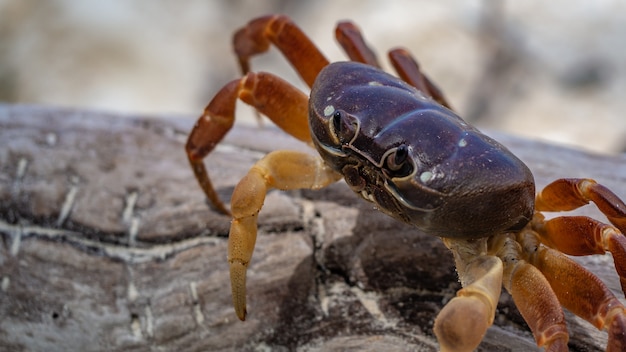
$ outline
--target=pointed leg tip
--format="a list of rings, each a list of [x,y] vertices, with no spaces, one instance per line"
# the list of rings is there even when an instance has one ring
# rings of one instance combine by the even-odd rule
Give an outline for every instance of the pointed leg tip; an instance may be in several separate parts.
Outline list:
[[[244,306],[243,311],[238,310],[240,309],[235,308],[236,310],[236,314],[239,319],[239,320],[244,321],[246,320],[247,311],[245,307]]]
[[[230,272],[233,306],[235,310],[237,316],[241,321],[245,321],[247,313],[246,304],[246,272],[247,266],[239,261],[230,261]]]

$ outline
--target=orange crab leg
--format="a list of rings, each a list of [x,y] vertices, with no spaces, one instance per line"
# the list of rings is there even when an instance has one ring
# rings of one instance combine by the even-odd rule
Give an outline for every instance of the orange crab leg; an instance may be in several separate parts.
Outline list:
[[[622,233],[626,232],[626,204],[614,193],[604,186],[591,179],[559,179],[548,185],[537,195],[535,207],[537,211],[566,211],[575,209],[587,204],[591,201],[595,203],[599,210],[606,215],[610,222],[618,228]]]
[[[557,297],[546,279],[538,269],[522,260],[505,264],[505,286],[513,298],[516,305],[530,328],[539,347],[545,347],[545,351],[568,351],[567,342],[569,338],[564,316]]]
[[[232,81],[222,88],[207,106],[203,114],[196,123],[188,138],[186,149],[187,155],[196,178],[207,196],[216,209],[225,214],[229,213],[215,191],[205,166],[203,160],[231,128],[234,121],[235,109],[237,98],[254,107],[261,113],[267,116],[282,129],[299,140],[310,143],[311,139],[308,124],[307,96],[285,81],[275,76],[265,73],[248,73],[244,78]]]
[[[542,246],[537,247],[538,243],[531,240],[530,244],[526,238],[526,246],[538,248],[528,260],[541,271],[552,287],[562,305],[575,314],[588,321],[599,329],[607,329],[609,336],[607,351],[626,351],[626,309],[604,284],[601,280],[578,264],[555,250]]]
[[[274,44],[283,54],[310,88],[321,70],[330,63],[310,39],[286,15],[269,15],[252,20],[244,27],[235,33],[233,44],[241,69],[244,74],[250,71],[249,61],[251,57],[266,52],[269,48],[270,44]]]
[[[431,97],[440,104],[450,109],[452,109],[442,92],[426,75],[422,73],[417,62],[411,54],[406,50],[402,48],[397,48],[388,53],[389,58],[395,70],[404,81],[410,84]]]
[[[504,265],[504,271],[503,286],[508,290],[520,312],[532,331],[538,346],[545,347],[545,351],[568,351],[567,343],[569,336],[563,311],[556,294],[551,287],[546,277],[523,256],[524,252],[512,235],[505,235],[492,238],[492,250],[496,250]]]
[[[337,40],[351,60],[367,64],[375,67],[380,68],[378,61],[374,52],[366,43],[358,27],[350,21],[345,21],[338,24],[335,32]]]
[[[560,217],[549,220],[536,229],[541,238],[541,241],[547,245],[569,255],[579,256],[597,254],[604,254],[607,250],[612,254],[616,270],[620,278],[620,281],[623,292],[626,292],[626,237],[616,228],[591,218],[583,216],[573,216],[569,217]]]
[[[402,80],[410,84],[431,97],[440,104],[452,109],[439,88],[429,80],[427,76],[420,71],[418,63],[406,49],[398,48],[389,52],[389,59]],[[337,40],[351,60],[367,64],[376,67],[381,67],[373,50],[367,45],[358,27],[350,21],[345,21],[338,24],[335,31]]]
[[[341,175],[331,170],[320,157],[293,151],[276,151],[267,155],[253,166],[248,173],[239,183],[234,190],[231,203],[233,218],[231,225],[229,237],[228,260],[230,267],[231,288],[234,308],[239,319],[245,320],[246,312],[246,271],[252,255],[255,244],[257,231],[257,216],[263,204],[267,191],[271,188],[277,188],[283,190],[308,188],[306,189],[317,189],[322,188],[340,179]]]
[[[537,196],[536,207],[538,211],[548,211],[571,210],[587,204],[591,201],[603,212],[615,227],[607,225],[587,217],[559,217],[546,222],[534,221],[533,225],[544,243],[567,254],[574,255],[604,254],[607,250],[612,254],[623,292],[626,293],[626,238],[623,233],[626,229],[626,204],[610,190],[590,179],[560,179],[547,186]]]

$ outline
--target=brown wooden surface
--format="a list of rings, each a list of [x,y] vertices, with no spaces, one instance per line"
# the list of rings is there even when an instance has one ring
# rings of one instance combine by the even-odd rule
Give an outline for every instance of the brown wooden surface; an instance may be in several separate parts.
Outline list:
[[[186,162],[183,145],[194,118],[153,119],[56,108],[0,105],[0,350],[22,351],[111,350],[140,351],[296,350],[312,351],[345,350],[437,350],[432,333],[433,318],[458,287],[451,256],[438,240],[385,217],[354,196],[342,182],[317,192],[270,192],[260,219],[260,235],[249,273],[249,318],[243,323],[237,320],[231,307],[226,258],[228,218],[209,210]],[[534,170],[539,187],[557,177],[593,177],[626,198],[626,157],[595,155],[497,134],[493,135],[515,152]],[[272,128],[256,129],[237,127],[207,161],[219,192],[225,199],[253,161],[272,148],[305,148]],[[487,351],[519,351],[536,349],[532,337],[507,294],[503,293],[494,325],[479,349]],[[568,314],[572,351],[597,351],[605,344],[607,336]],[[621,295],[609,255],[581,260]],[[583,213],[597,214],[590,206]]]

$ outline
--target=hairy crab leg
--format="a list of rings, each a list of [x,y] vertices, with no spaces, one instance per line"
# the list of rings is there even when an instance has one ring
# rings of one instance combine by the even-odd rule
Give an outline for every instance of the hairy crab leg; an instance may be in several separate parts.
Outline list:
[[[440,104],[452,110],[451,106],[448,102],[439,88],[420,70],[418,62],[415,59],[408,51],[402,48],[398,48],[390,51],[388,55],[391,63],[401,79],[410,84],[431,97]]]
[[[492,237],[491,250],[496,251],[504,265],[504,274],[503,285],[511,295],[522,316],[529,326],[539,347],[545,347],[545,351],[568,351],[567,344],[569,337],[563,311],[560,305],[557,294],[552,289],[550,283],[540,270],[524,259],[523,249],[512,234]]]
[[[354,23],[347,21],[338,23],[335,33],[338,42],[351,60],[367,64],[379,68],[380,66],[375,53],[366,43],[358,27]]]
[[[196,178],[206,195],[217,210],[225,214],[230,214],[219,198],[211,182],[203,160],[231,128],[234,122],[237,98],[252,106],[269,118],[287,133],[304,142],[311,143],[311,138],[308,125],[308,99],[306,95],[285,81],[273,75],[266,73],[248,73],[245,77],[232,81],[222,88],[207,106],[203,114],[196,123],[188,138],[186,149],[187,155]]]
[[[457,292],[457,296],[447,303],[439,313],[434,324],[434,331],[439,342],[441,351],[473,351],[481,342],[488,328],[492,325],[498,300],[501,292],[503,267],[501,261],[497,257],[485,255],[472,258],[463,257],[462,253],[466,252],[466,246],[481,245],[480,243],[472,244],[468,242],[443,239],[444,243],[450,248],[455,255],[457,269],[463,288]]]
[[[267,155],[255,164],[235,188],[231,203],[233,218],[229,235],[228,260],[230,267],[231,288],[234,308],[239,319],[245,320],[246,312],[246,271],[252,255],[256,239],[257,227],[257,216],[263,204],[267,191],[271,188],[277,188],[282,190],[307,188],[308,189],[320,189],[340,179],[342,176],[328,168],[321,158],[298,152],[288,151],[276,151]]]
[[[606,351],[626,351],[626,309],[600,279],[569,258],[557,251],[540,245],[535,235],[523,232],[518,235],[518,239],[526,249],[528,256],[527,260],[542,272],[564,307],[592,324],[599,329],[607,329],[609,337]]]
[[[274,44],[297,71],[306,84],[311,87],[322,68],[330,63],[305,33],[286,16],[282,15],[268,15],[250,21],[247,25],[236,32],[232,42],[243,74],[250,72],[249,61],[251,57],[266,52],[269,48],[270,44]]]
[[[556,211],[571,210],[593,202],[615,227],[607,225],[587,217],[561,217],[545,222],[534,220],[533,224],[543,241],[548,245],[570,255],[577,255],[604,254],[607,250],[612,254],[623,291],[626,295],[626,238],[623,233],[626,229],[626,204],[616,195],[605,187],[589,179],[560,179],[546,186],[537,196],[536,207],[537,211]]]

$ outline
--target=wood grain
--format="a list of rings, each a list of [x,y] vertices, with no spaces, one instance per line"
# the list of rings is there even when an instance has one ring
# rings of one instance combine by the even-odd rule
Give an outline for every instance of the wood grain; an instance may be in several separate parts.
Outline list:
[[[150,118],[45,107],[0,105],[0,342],[0,350],[22,351],[107,350],[143,351],[164,350],[188,351],[271,350],[331,351],[350,350],[380,351],[437,350],[432,331],[433,320],[442,306],[459,289],[451,256],[438,240],[385,217],[354,196],[342,182],[321,191],[270,192],[260,218],[260,233],[249,275],[249,319],[239,323],[231,307],[226,256],[229,219],[210,210],[187,165],[183,146],[194,119],[187,117]],[[597,155],[499,134],[492,134],[526,161],[536,176],[539,187],[558,177],[593,177],[626,198],[626,156]],[[272,128],[247,128],[238,126],[206,161],[221,196],[228,199],[233,187],[252,163],[269,150],[306,148]],[[503,293],[495,322],[479,349],[485,351],[536,350],[532,337],[507,294]],[[572,351],[600,351],[606,342],[606,334],[568,314]],[[598,274],[622,298],[609,256],[580,259],[582,263]],[[590,206],[581,211],[596,216],[597,212]]]

